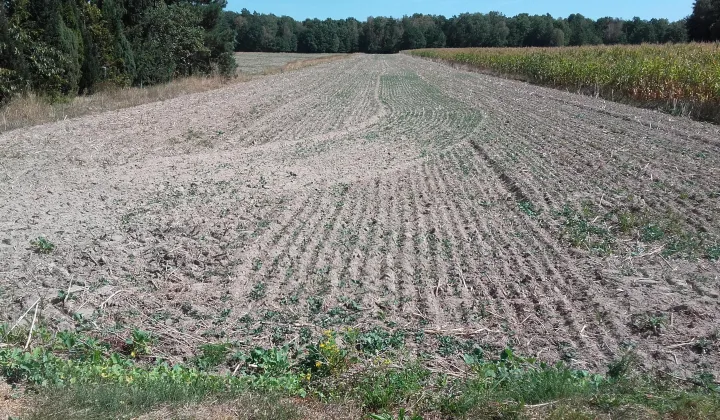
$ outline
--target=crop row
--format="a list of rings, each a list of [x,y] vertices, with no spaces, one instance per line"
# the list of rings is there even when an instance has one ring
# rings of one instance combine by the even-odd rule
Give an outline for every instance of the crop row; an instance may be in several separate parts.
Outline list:
[[[411,55],[467,65],[540,84],[588,93],[614,100],[622,100],[645,106],[660,107],[673,112],[681,112],[699,118],[720,121],[720,44],[680,44],[674,45],[606,46],[555,48],[479,48],[457,49],[427,49],[410,51]]]

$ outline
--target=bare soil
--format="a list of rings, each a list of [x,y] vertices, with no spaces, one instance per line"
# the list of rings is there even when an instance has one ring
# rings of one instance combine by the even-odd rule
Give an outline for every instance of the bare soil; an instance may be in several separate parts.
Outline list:
[[[20,415],[24,408],[24,400],[23,402],[21,391],[14,389],[3,381],[0,384],[0,419],[6,420],[4,419],[14,418]]]
[[[323,53],[315,54],[285,53],[242,52],[239,52],[235,54],[235,59],[237,63],[237,73],[247,75],[257,75],[262,74],[277,68],[281,68],[291,63],[311,60],[315,60],[334,56],[334,54],[327,54]]]
[[[644,366],[687,378],[704,370],[720,376],[720,264],[712,259],[720,232],[720,127],[481,74],[465,72],[409,56],[359,56],[175,99],[0,134],[0,322],[12,323],[40,297],[42,322],[55,329],[82,327],[122,339],[136,326],[158,336],[157,354],[177,359],[189,356],[202,343],[230,340],[247,347],[299,344],[326,329],[378,327],[401,333],[410,352],[435,355],[434,365],[445,370],[462,369],[461,354],[478,346],[493,353],[509,345],[520,353],[600,372],[630,348]],[[30,242],[42,235],[57,246],[51,254],[37,253]]]

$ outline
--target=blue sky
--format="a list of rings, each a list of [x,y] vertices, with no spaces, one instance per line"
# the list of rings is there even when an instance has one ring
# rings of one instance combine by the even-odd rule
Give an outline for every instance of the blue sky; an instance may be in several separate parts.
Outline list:
[[[341,18],[354,17],[362,21],[369,16],[387,16],[400,17],[406,14],[420,13],[431,14],[441,14],[448,17],[465,12],[481,12],[498,11],[508,16],[513,16],[520,13],[541,14],[549,13],[556,17],[560,16],[565,17],[572,13],[579,13],[594,19],[606,16],[629,18],[636,16],[646,19],[655,18],[667,18],[671,20],[678,20],[690,14],[692,10],[693,0],[577,0],[573,1],[565,0],[434,0],[314,0],[306,1],[276,0],[228,0],[228,10],[239,11],[244,8],[261,13],[273,13],[277,15],[287,15],[299,20],[307,18]]]

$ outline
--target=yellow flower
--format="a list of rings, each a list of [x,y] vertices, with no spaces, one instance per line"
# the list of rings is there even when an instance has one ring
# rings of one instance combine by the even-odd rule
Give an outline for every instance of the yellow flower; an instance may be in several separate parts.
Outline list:
[[[318,361],[316,361],[315,366],[318,368],[322,366],[322,362]]]
[[[321,348],[325,348],[325,343],[320,343],[319,347]]]

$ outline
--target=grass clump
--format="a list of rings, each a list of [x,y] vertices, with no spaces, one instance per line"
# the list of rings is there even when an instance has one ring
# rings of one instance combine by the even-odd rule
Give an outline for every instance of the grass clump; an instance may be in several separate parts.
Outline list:
[[[531,358],[519,357],[511,349],[502,351],[498,360],[472,360],[470,366],[475,375],[460,386],[455,395],[447,398],[443,401],[443,410],[452,414],[468,414],[472,417],[514,416],[520,414],[526,404],[536,404],[560,399],[586,397],[597,393],[599,388],[606,381],[603,376],[569,368],[561,362],[554,365],[543,363]]]
[[[412,363],[399,369],[389,368],[389,361],[381,361],[376,368],[359,377],[349,392],[359,400],[363,408],[370,411],[377,411],[388,410],[400,406],[412,404],[412,399],[419,394],[430,385],[429,380],[432,374],[429,370],[416,363]]]
[[[245,392],[241,393],[218,393],[215,389],[196,384],[188,384],[152,382],[131,386],[102,384],[98,385],[79,384],[66,388],[55,387],[45,390],[26,414],[29,420],[64,419],[90,420],[121,419],[130,419],[145,415],[150,418],[159,418],[168,416],[172,418],[196,418],[203,404],[212,398],[212,406],[220,405],[226,407],[226,414],[234,413],[236,418],[260,420],[286,420],[303,418],[300,408],[276,395]],[[208,414],[199,418],[213,418],[211,409]],[[183,411],[188,412],[186,416],[182,415]],[[196,408],[192,410],[194,404]]]
[[[582,248],[597,252],[602,255],[606,255],[612,252],[615,240],[609,229],[595,222],[589,218],[586,210],[579,212],[569,207],[565,207],[558,215],[561,219],[562,226],[561,237],[571,245],[577,248]]]

